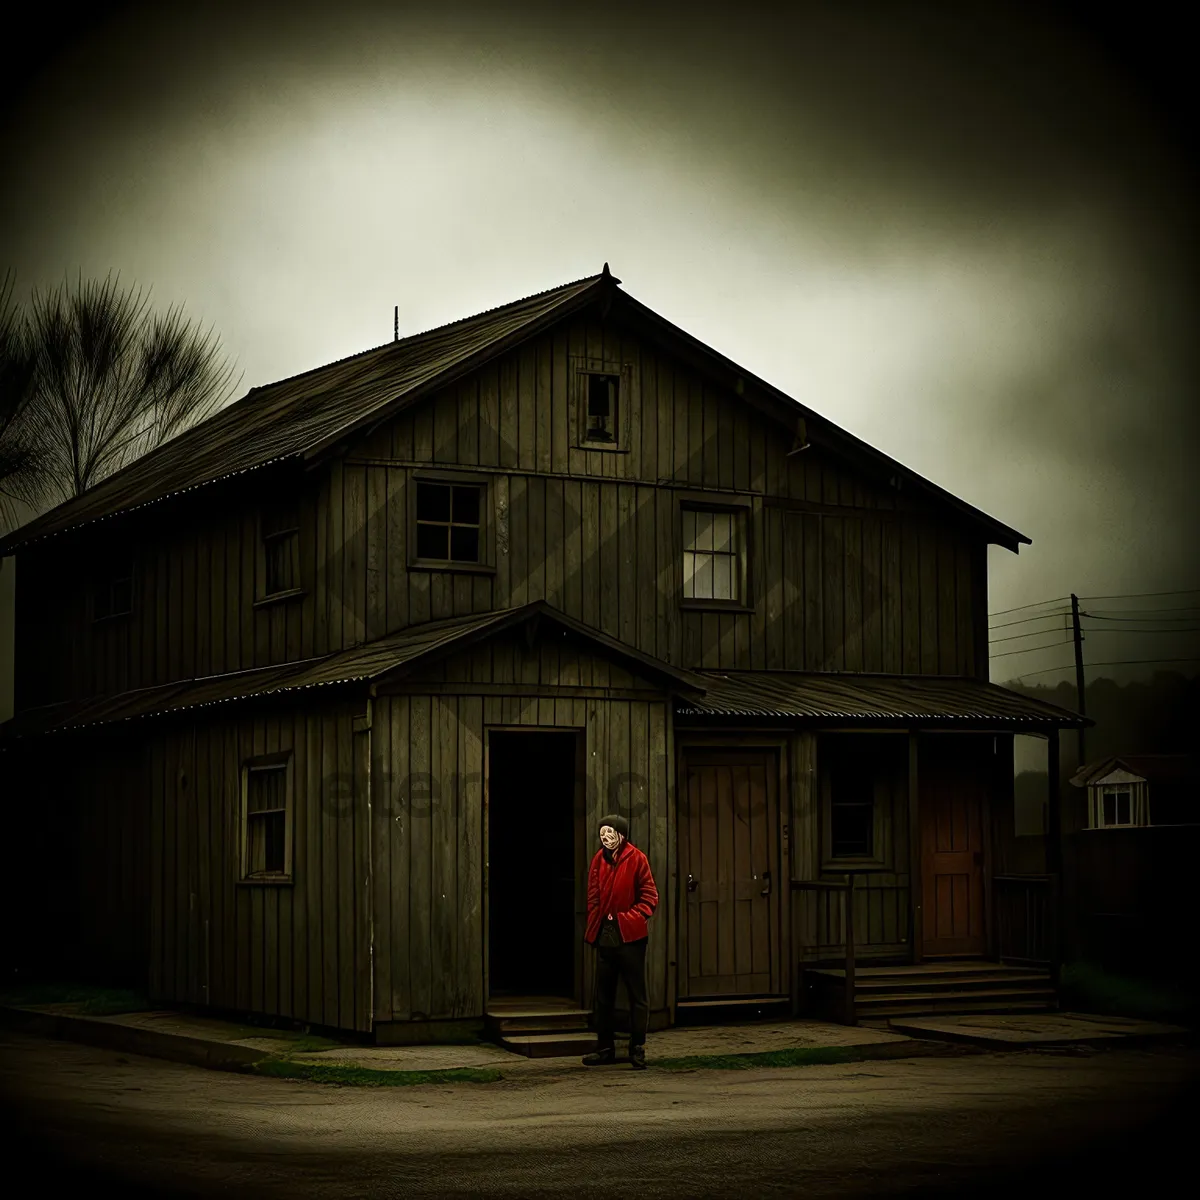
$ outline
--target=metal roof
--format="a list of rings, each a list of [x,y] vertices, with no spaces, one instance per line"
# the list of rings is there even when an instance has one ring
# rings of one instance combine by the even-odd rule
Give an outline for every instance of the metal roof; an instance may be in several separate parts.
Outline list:
[[[659,674],[669,686],[697,692],[703,688],[693,673],[671,666],[568,617],[541,599],[518,607],[416,625],[350,649],[302,661],[211,676],[28,710],[0,726],[0,744],[41,734],[106,725],[154,715],[183,712],[259,696],[280,695],[323,686],[375,681],[386,675],[462,649],[475,642],[540,616],[595,643],[600,650],[625,659],[638,668]]]
[[[779,717],[858,722],[993,723],[1064,725],[1092,724],[1087,718],[1050,704],[1024,696],[994,684],[965,677],[771,671],[700,671],[696,673],[708,684],[703,699],[683,701],[675,706],[677,715]]]
[[[487,357],[593,298],[600,285],[618,282],[606,273],[570,283],[441,327],[372,349],[265,387],[260,387],[105,479],[81,495],[71,498],[0,540],[0,554],[10,553],[17,547],[279,461],[313,451],[388,404],[406,396],[423,394],[427,387],[481,357]]]
[[[800,416],[811,422],[816,441],[855,462],[871,462],[897,480],[908,479],[938,502],[951,507],[987,530],[990,538],[1013,550],[1030,539],[900,464],[762,380],[616,288],[620,281],[609,273],[607,262],[601,274],[578,280],[251,391],[247,395],[80,494],[0,539],[0,556],[20,547],[287,459],[315,457],[365,427],[494,357],[601,297],[676,346],[690,349],[712,372],[752,386],[770,399],[773,412],[787,423]]]

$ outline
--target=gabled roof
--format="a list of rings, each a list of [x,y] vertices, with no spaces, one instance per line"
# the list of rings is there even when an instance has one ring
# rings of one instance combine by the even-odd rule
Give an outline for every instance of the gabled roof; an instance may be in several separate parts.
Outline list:
[[[778,717],[871,724],[888,723],[983,724],[1069,726],[1093,724],[1088,718],[1043,701],[1032,699],[991,683],[965,677],[783,671],[725,671],[701,670],[696,673],[708,684],[704,697],[677,701],[676,712],[682,716],[731,716]]]
[[[447,325],[367,351],[265,387],[252,389],[247,395],[74,498],[68,500],[0,540],[0,556],[37,541],[284,460],[312,461],[355,435],[592,303],[637,323],[668,348],[681,353],[793,432],[801,420],[810,443],[871,470],[898,486],[903,481],[983,529],[990,541],[1014,550],[1031,540],[875,449],[741,367],[621,291],[606,263],[602,272]]]
[[[1083,787],[1103,780],[1114,771],[1122,771],[1149,782],[1169,783],[1200,782],[1200,756],[1186,754],[1163,754],[1159,755],[1130,755],[1112,756],[1083,765],[1072,777],[1070,781],[1074,786]]]
[[[623,661],[639,673],[661,682],[665,690],[698,694],[705,686],[694,673],[677,668],[570,617],[542,599],[518,607],[420,624],[344,651],[296,662],[171,683],[121,694],[30,709],[0,726],[0,746],[42,734],[110,725],[139,718],[195,710],[257,697],[281,695],[324,686],[355,683],[376,684],[386,679],[395,679],[495,635],[530,623],[551,625],[593,644],[600,653]]]

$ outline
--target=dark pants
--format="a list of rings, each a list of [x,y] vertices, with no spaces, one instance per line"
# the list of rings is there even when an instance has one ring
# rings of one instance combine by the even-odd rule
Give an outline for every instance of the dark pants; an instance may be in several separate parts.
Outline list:
[[[649,1015],[645,965],[648,937],[614,946],[597,945],[595,1018],[598,1050],[614,1048],[614,1012],[618,980],[624,978],[630,1002],[630,1047],[645,1045]]]

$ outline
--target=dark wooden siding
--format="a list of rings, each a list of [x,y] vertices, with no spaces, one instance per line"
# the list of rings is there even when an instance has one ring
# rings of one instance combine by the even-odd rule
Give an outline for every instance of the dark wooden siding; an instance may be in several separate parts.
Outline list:
[[[585,739],[585,840],[576,866],[577,888],[584,887],[599,815],[614,808],[630,816],[630,839],[647,853],[662,899],[654,921],[647,967],[652,1011],[662,1012],[674,998],[674,911],[669,899],[675,887],[674,802],[668,771],[672,733],[667,703],[641,682],[588,653],[558,654],[552,644],[526,653],[514,639],[496,639],[491,645],[452,659],[422,680],[406,680],[404,690],[375,700],[372,727],[375,1019],[397,1021],[480,1017],[484,1013],[485,800],[483,783],[486,729],[496,726],[539,726],[582,731]],[[590,686],[628,696],[630,686],[645,690],[646,700],[558,694],[558,689]],[[584,955],[581,988],[587,1006],[593,982],[591,955]],[[577,911],[576,934],[582,940],[584,914]],[[496,690],[471,694],[472,686]]]
[[[263,1013],[318,1025],[363,1030],[371,1029],[368,870],[367,735],[354,732],[352,711],[330,707],[205,722],[155,737],[149,742],[150,922],[149,985],[152,999]],[[240,883],[240,764],[249,757],[283,751],[293,754],[293,884]]]
[[[300,494],[303,598],[255,608],[258,538],[253,492],[256,476],[219,506],[198,502],[183,522],[169,503],[138,532],[137,610],[131,618],[90,624],[78,564],[59,541],[23,553],[19,576],[18,707],[321,655],[417,622],[547,598],[566,612],[671,662],[697,666],[986,675],[986,547],[980,537],[902,491],[864,481],[814,448],[789,456],[792,435],[658,350],[596,323],[581,321],[544,335],[388,422],[352,445],[346,458],[304,484]],[[407,497],[413,469],[436,466],[477,468],[492,480],[490,515],[507,514],[508,538],[492,575],[407,570]],[[689,488],[750,497],[752,613],[682,611],[678,604],[679,492]],[[572,355],[632,363],[626,452],[585,451],[575,447],[569,383]],[[274,478],[261,485],[273,494],[287,485]]]

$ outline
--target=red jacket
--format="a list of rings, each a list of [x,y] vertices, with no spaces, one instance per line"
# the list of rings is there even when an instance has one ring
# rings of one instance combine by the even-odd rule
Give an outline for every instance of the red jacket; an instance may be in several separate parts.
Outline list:
[[[610,912],[616,917],[623,942],[632,942],[648,936],[647,919],[653,914],[658,902],[658,894],[646,855],[631,843],[625,840],[617,853],[614,861],[610,866],[602,849],[597,851],[591,862],[588,878],[588,916],[585,939],[589,943],[595,943],[599,935],[602,921]]]

